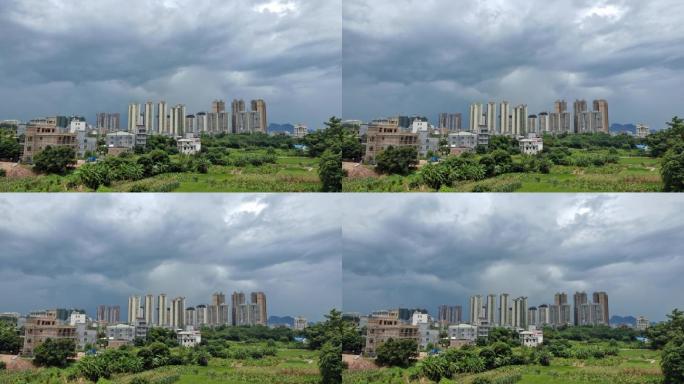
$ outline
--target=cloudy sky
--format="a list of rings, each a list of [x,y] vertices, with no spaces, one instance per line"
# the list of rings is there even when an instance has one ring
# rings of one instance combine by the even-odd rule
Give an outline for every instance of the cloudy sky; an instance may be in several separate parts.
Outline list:
[[[565,0],[559,1],[537,0],[344,0],[343,48],[343,117],[367,119],[398,114],[424,114],[434,120],[439,112],[463,112],[466,127],[469,103],[506,100],[516,104],[528,103],[531,113],[551,110],[554,99],[565,98],[570,104],[577,98],[606,98],[610,102],[611,123],[647,123],[653,128],[660,128],[676,114],[682,115],[681,95],[684,84],[684,25],[681,21],[684,5],[681,0]]]
[[[0,195],[0,293],[0,311],[28,311],[59,307],[85,308],[92,317],[98,304],[121,305],[124,317],[128,295],[165,292],[171,297],[186,296],[188,305],[207,304],[216,290],[225,292],[262,290],[266,293],[269,315],[302,315],[311,320],[320,320],[329,309],[342,307],[341,279],[340,230],[337,217],[323,213],[334,198],[314,195],[208,195],[188,197],[183,195],[44,195],[39,199],[30,195]]]
[[[343,310],[365,312],[399,307],[426,308],[435,316],[439,304],[463,305],[465,317],[470,295],[507,292],[515,297],[529,296],[529,306],[552,303],[554,292],[565,291],[571,296],[576,290],[608,292],[611,315],[644,315],[653,320],[661,320],[675,308],[684,308],[684,280],[680,277],[684,267],[684,223],[681,219],[683,198],[673,195],[463,195],[456,196],[432,195],[361,195],[344,202],[343,261]]]
[[[341,0],[202,0],[2,0],[0,4],[0,100],[0,119],[28,119],[46,115],[67,114],[85,115],[92,123],[97,112],[121,112],[124,124],[129,102],[165,99],[169,103],[185,103],[189,112],[207,111],[213,99],[262,98],[268,102],[270,123],[303,122],[316,129],[331,116],[341,114]]]

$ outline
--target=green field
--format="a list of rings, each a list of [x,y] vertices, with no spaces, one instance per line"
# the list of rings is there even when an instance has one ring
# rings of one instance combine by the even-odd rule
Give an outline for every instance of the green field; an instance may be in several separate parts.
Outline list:
[[[619,163],[597,167],[593,166],[585,167],[553,165],[549,174],[533,173],[511,173],[480,181],[461,182],[451,187],[442,187],[441,192],[474,192],[478,191],[497,192],[566,192],[570,193],[583,192],[657,192],[662,191],[663,186],[660,174],[660,159],[641,156],[634,151],[621,150]],[[430,188],[416,184],[416,173],[405,177],[396,175],[361,179],[345,179],[343,183],[343,192],[433,192]],[[572,150],[574,156],[580,156],[587,153],[596,154],[608,153],[606,150],[590,151]]]
[[[538,365],[514,366],[500,368],[495,370],[474,375],[461,375],[450,380],[442,379],[441,384],[471,383],[478,377],[490,378],[495,383],[497,379],[507,383],[532,384],[547,384],[551,383],[566,384],[612,384],[616,383],[624,384],[660,383],[662,379],[659,363],[660,352],[643,349],[621,349],[618,356],[601,359],[593,359],[581,360],[575,359],[553,358],[550,366],[546,367]],[[390,368],[373,371],[357,372],[346,372],[344,376],[344,384],[413,383],[430,383],[426,378],[411,380],[411,369]]]
[[[113,377],[108,380],[100,379],[97,383],[104,384],[115,383],[127,384],[137,378],[144,378],[151,384],[167,384],[176,383],[181,384],[204,383],[211,384],[225,383],[230,384],[249,383],[317,384],[321,382],[317,366],[317,351],[298,349],[279,348],[276,356],[271,356],[256,360],[252,359],[241,360],[212,358],[207,367],[197,366],[168,366],[136,374],[120,375]],[[0,373],[0,384],[39,383],[88,383],[82,380],[67,381],[68,369],[49,368],[26,372]]]
[[[155,192],[318,192],[321,188],[317,170],[318,159],[309,157],[295,156],[289,151],[277,150],[277,164],[266,164],[259,166],[248,165],[243,167],[211,165],[207,174],[196,173],[168,173],[136,181],[116,182],[108,187],[101,186],[97,192],[127,192],[132,191]],[[90,192],[86,187],[75,185],[69,175],[64,176],[52,175],[47,176],[40,175],[20,179],[0,178],[0,192]],[[264,150],[235,150],[234,153],[241,155],[259,155],[267,152]]]

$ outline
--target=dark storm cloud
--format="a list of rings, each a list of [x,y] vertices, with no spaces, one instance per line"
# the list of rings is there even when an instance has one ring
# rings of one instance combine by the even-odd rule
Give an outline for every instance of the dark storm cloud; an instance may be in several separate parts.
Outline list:
[[[344,2],[343,43],[343,114],[345,118],[369,119],[394,114],[425,114],[434,119],[439,112],[463,112],[466,119],[469,103],[507,100],[515,104],[528,103],[531,113],[551,110],[554,99],[565,98],[570,104],[576,98],[605,98],[609,100],[612,122],[645,122],[658,129],[675,114],[682,114],[679,96],[684,79],[684,27],[675,16],[684,12],[684,4],[675,0],[640,2],[632,0],[605,0],[601,1],[569,0],[555,2],[541,1],[414,0],[384,1],[348,0]]]
[[[92,312],[97,305],[110,303],[125,306],[128,295],[166,292],[172,296],[185,295],[191,305],[209,302],[211,293],[218,290],[228,294],[235,290],[263,290],[268,294],[270,314],[304,315],[310,319],[318,319],[331,308],[341,306],[341,278],[340,231],[337,217],[317,215],[330,200],[315,196],[241,195],[229,196],[209,195],[199,198],[152,195],[130,196],[46,196],[40,199],[26,195],[9,195],[0,198],[0,241],[3,250],[0,256],[0,290],[5,294],[0,302],[1,310],[26,311],[60,306],[83,307]]]
[[[630,195],[564,195],[552,196],[530,195],[505,196],[501,195],[424,196],[387,196],[363,196],[343,208],[343,262],[344,310],[365,312],[395,307],[426,307],[433,312],[439,304],[461,305],[466,309],[470,295],[508,292],[513,295],[528,296],[530,305],[550,304],[556,291],[565,291],[571,294],[577,290],[609,292],[612,314],[645,315],[652,319],[661,319],[675,307],[684,307],[680,293],[684,285],[679,277],[684,267],[684,241],[681,236],[684,226],[680,218],[682,199],[676,196]]]
[[[279,0],[204,1],[174,0],[123,1],[23,1],[11,0],[0,5],[0,49],[4,53],[0,63],[0,95],[4,101],[0,107],[0,118],[28,119],[51,114],[81,114],[91,119],[100,111],[125,112],[129,102],[155,100],[187,104],[189,112],[207,110],[214,98],[265,98],[269,104],[270,122],[304,122],[316,128],[331,115],[341,113],[341,1]]]

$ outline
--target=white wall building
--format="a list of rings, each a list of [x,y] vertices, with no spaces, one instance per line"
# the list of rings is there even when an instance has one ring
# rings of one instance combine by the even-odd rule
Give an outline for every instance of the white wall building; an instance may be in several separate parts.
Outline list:
[[[177,332],[177,340],[180,346],[185,347],[192,348],[201,343],[201,334],[199,331],[191,330],[183,331]]]
[[[523,139],[519,140],[520,152],[527,155],[535,155],[543,151],[543,139],[539,138],[530,138],[528,139]]]
[[[70,326],[74,326],[78,324],[86,324],[87,322],[87,318],[86,314],[76,313],[71,313],[69,320],[69,324]]]
[[[543,331],[539,330],[532,329],[528,331],[523,331],[519,333],[520,342],[522,346],[529,347],[537,347],[543,343]]]
[[[178,150],[181,154],[190,155],[195,155],[201,151],[201,139],[197,138],[187,138],[185,139],[181,139],[177,140],[177,144]]]

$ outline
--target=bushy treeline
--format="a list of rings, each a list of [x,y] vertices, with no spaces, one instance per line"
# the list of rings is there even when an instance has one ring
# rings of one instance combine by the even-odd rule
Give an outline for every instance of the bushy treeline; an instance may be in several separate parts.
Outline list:
[[[637,141],[634,137],[626,134],[612,135],[605,133],[589,133],[585,134],[580,134],[544,135],[543,138],[545,147],[565,147],[577,149],[584,149],[589,150],[596,149],[609,148],[630,150],[636,148]]]
[[[633,328],[621,327],[599,326],[579,326],[558,328],[544,327],[544,336],[545,340],[565,339],[567,340],[591,342],[611,341],[612,340],[624,342],[633,342],[640,333]]]
[[[235,327],[229,326],[221,326],[219,327],[205,327],[201,329],[203,341],[224,340],[244,342],[273,341],[286,342],[290,342],[294,340],[294,332],[292,329],[283,327],[271,328],[264,326]]]
[[[261,133],[247,134],[227,134],[223,133],[216,135],[203,135],[201,139],[203,147],[210,148],[223,148],[242,149],[263,148],[286,149],[292,149],[296,141],[289,136],[283,135],[270,135]]]

